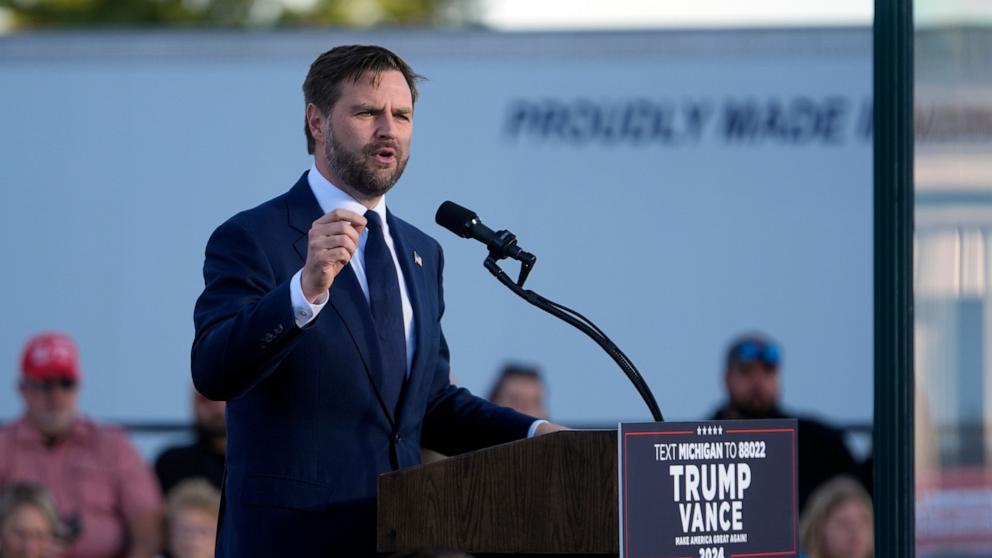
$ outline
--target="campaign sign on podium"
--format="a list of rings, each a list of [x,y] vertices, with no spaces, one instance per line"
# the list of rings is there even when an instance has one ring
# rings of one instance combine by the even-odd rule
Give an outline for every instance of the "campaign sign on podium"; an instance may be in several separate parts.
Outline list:
[[[797,421],[787,420],[718,421],[620,424],[618,433],[619,477],[620,557],[625,558],[741,558],[793,556],[797,554]]]

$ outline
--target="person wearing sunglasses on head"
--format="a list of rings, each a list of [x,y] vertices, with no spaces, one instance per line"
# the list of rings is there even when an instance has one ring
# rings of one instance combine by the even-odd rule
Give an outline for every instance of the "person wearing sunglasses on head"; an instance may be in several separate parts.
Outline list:
[[[78,407],[79,386],[81,377],[77,347],[70,337],[57,333],[44,333],[31,338],[23,349],[18,387],[25,409],[22,418],[0,427],[0,488],[14,483],[29,482],[44,486],[53,494],[58,514],[66,528],[66,546],[64,558],[153,557],[159,552],[162,501],[158,486],[148,466],[121,429],[99,424],[80,414]]]
[[[778,344],[767,336],[759,334],[749,334],[736,339],[728,346],[724,376],[727,399],[709,419],[714,420],[769,419],[797,418],[799,431],[798,456],[798,492],[799,506],[801,511],[810,494],[818,487],[838,475],[856,476],[859,471],[858,466],[845,443],[842,432],[826,424],[808,417],[785,411],[780,407],[780,369],[782,365],[782,351]]]

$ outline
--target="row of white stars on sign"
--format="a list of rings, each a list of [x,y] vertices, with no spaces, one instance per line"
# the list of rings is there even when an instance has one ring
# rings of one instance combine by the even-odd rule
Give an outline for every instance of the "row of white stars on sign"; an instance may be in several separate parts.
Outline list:
[[[697,435],[723,435],[723,430],[722,426],[697,426]]]

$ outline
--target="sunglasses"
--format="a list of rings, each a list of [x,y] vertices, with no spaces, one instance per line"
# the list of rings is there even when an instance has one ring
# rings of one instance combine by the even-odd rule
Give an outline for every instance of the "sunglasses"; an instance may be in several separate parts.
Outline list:
[[[770,367],[777,367],[781,361],[781,354],[779,348],[773,344],[765,343],[754,341],[746,341],[736,346],[733,351],[734,358],[739,362],[746,364],[756,361],[759,361]]]
[[[57,388],[67,391],[74,390],[77,386],[76,380],[65,378],[60,378],[41,381],[27,381],[24,383],[32,389],[46,393],[52,392]]]

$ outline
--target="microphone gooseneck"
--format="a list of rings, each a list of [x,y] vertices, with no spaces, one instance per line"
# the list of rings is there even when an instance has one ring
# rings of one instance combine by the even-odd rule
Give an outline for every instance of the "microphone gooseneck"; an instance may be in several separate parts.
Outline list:
[[[591,338],[613,358],[641,396],[656,422],[663,422],[664,418],[648,385],[633,363],[606,334],[591,321],[580,313],[546,298],[531,290],[522,287],[537,258],[520,249],[513,234],[505,230],[494,232],[483,224],[474,212],[450,201],[445,201],[437,210],[435,217],[437,223],[460,237],[473,238],[487,245],[490,253],[484,262],[484,267],[513,292],[529,303],[577,328]],[[521,261],[520,278],[515,282],[498,266],[497,261],[508,257]]]

